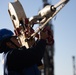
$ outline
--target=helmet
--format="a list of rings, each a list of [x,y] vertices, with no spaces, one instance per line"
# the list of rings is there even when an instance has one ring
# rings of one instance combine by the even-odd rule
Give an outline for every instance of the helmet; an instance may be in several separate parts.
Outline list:
[[[10,30],[8,29],[7,29],[3,28],[5,29],[0,29],[0,53],[4,52],[6,48],[6,45],[4,49],[5,42],[8,41],[6,40],[12,37],[14,33]]]
[[[0,41],[1,41],[12,36],[13,36],[14,33],[10,30],[6,29],[1,29],[0,32]]]

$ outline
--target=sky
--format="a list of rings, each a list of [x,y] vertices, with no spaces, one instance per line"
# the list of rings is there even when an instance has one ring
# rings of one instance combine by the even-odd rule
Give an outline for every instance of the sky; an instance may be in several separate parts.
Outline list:
[[[52,21],[54,29],[54,34],[55,46],[54,65],[55,70],[54,73],[56,75],[73,75],[73,61],[72,56],[76,56],[76,0],[70,0],[66,6],[55,16],[56,18],[57,19],[53,18]],[[8,13],[8,3],[10,2],[14,2],[14,0],[0,0],[0,18],[1,16],[0,21],[0,29],[3,28],[7,28],[12,30],[13,32],[13,26],[12,22]],[[28,18],[29,17],[30,17],[38,14],[38,10],[42,9],[42,0],[20,0],[21,4],[22,4]],[[3,67],[1,62],[2,58],[2,54],[0,54],[0,75],[3,75]],[[61,0],[49,0],[49,2],[52,2],[50,3],[55,4]]]

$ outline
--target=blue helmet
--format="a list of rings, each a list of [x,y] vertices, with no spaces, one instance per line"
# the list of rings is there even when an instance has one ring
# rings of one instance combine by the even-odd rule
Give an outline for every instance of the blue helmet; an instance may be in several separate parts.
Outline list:
[[[0,32],[0,41],[1,41],[12,36],[13,36],[14,33],[10,30],[6,29],[1,29]]]

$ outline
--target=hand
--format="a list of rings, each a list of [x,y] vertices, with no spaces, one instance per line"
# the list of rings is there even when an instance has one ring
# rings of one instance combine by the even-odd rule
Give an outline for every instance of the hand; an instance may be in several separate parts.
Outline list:
[[[48,36],[47,31],[41,31],[39,37],[39,39],[42,39],[46,40]]]
[[[48,28],[44,28],[43,31],[40,32],[40,39],[43,39],[47,41],[47,44],[53,45],[54,43],[53,34],[51,30],[47,27]]]

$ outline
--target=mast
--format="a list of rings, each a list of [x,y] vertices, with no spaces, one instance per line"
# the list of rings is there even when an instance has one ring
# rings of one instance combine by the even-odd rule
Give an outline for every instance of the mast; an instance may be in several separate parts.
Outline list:
[[[44,65],[43,74],[46,75],[54,75],[54,44],[50,46],[47,46],[47,48],[44,55],[43,61]],[[53,27],[52,21],[51,21],[49,22],[48,22],[46,26],[50,26],[49,27],[52,32],[52,36],[54,32]],[[50,5],[50,3],[48,3],[48,0],[42,0],[43,4],[43,9],[46,5]]]
[[[73,75],[75,75],[75,56],[72,56],[73,62]]]

